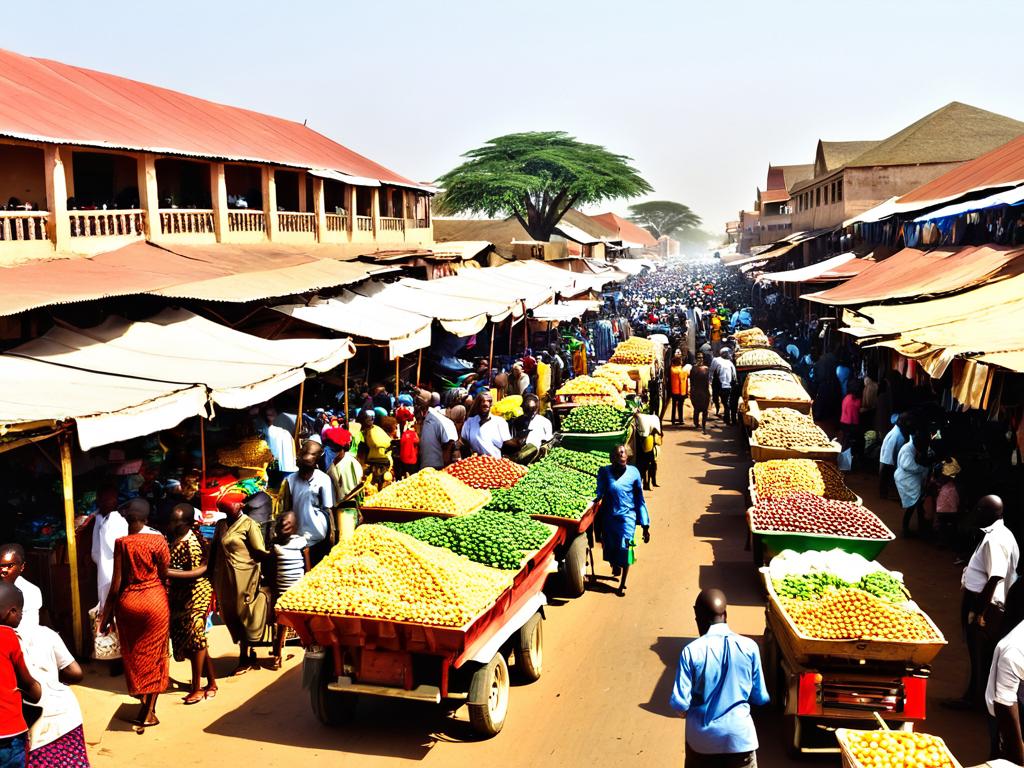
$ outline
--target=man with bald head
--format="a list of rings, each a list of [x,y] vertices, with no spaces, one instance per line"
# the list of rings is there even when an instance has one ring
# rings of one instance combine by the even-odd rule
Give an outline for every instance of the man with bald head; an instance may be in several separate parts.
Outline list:
[[[669,704],[686,718],[685,761],[688,768],[756,768],[757,735],[750,713],[750,705],[765,705],[770,700],[764,684],[758,647],[755,642],[730,630],[726,622],[727,602],[724,593],[717,589],[706,589],[699,594],[694,606],[696,622],[701,636],[687,645],[681,653],[676,679]]]
[[[970,674],[964,695],[960,699],[944,702],[949,706],[963,708],[980,706],[985,688],[1007,592],[1016,579],[1019,549],[1013,533],[1007,528],[1003,519],[1003,503],[999,496],[989,495],[979,500],[976,510],[976,519],[983,536],[963,572],[961,584],[962,588],[961,618],[969,654]]]

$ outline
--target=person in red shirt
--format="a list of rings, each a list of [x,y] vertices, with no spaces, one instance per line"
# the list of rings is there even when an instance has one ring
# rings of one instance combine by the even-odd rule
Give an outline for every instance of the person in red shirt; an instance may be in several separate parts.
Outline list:
[[[861,452],[860,447],[860,421],[863,386],[860,380],[852,381],[841,405],[840,428],[840,441],[844,450],[851,448],[854,455],[859,456]]]
[[[22,694],[29,700],[38,702],[42,695],[41,687],[28,670],[22,654],[21,645],[15,630],[21,622],[24,599],[20,590],[5,582],[0,582],[0,768],[25,768],[27,755],[27,737],[28,727],[23,715]]]

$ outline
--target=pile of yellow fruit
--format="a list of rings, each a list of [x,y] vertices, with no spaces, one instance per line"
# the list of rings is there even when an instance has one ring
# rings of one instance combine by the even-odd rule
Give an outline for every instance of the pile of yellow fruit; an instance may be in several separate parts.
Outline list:
[[[788,400],[802,402],[811,402],[811,398],[802,385],[792,374],[784,371],[767,370],[751,372],[745,379],[743,387],[743,397],[758,400]]]
[[[777,498],[799,492],[806,492],[826,498],[844,501],[856,501],[857,497],[845,484],[840,472],[830,463],[808,459],[783,459],[757,462],[753,466],[754,486],[759,499]]]
[[[635,391],[635,384],[629,375],[618,369],[613,369],[608,366],[602,366],[595,369],[593,373],[594,378],[606,380],[613,384],[618,391]]]
[[[825,432],[808,416],[790,408],[772,408],[761,412],[758,428],[753,432],[758,445],[777,448],[825,448],[830,446],[831,442]]]
[[[940,640],[924,616],[893,604],[859,589],[843,588],[828,593],[817,600],[802,600],[790,598],[779,598],[781,604],[793,622],[804,636],[824,640],[862,640],[925,641]]]
[[[650,340],[640,337],[632,337],[617,345],[609,362],[617,364],[636,365],[649,365],[653,362],[656,347]]]
[[[766,347],[770,345],[769,339],[760,328],[754,327],[749,329],[736,331],[733,335],[740,347]]]
[[[741,368],[756,367],[780,367],[788,369],[791,368],[790,364],[774,351],[770,349],[747,349],[739,352],[735,362],[736,366]]]
[[[411,510],[451,515],[464,515],[491,501],[490,491],[472,488],[451,475],[428,467],[403,480],[391,484],[365,501],[363,507]]]
[[[584,375],[573,378],[558,390],[556,394],[562,396],[572,396],[574,402],[581,404],[605,404],[612,405],[618,408],[625,408],[625,401],[616,385],[604,378],[597,378]]]
[[[863,768],[955,768],[957,764],[940,738],[927,734],[896,731],[851,731],[844,732],[843,737],[849,752]]]
[[[364,525],[357,528],[353,536],[335,547],[328,556],[281,596],[276,606],[278,611],[366,617],[441,626],[461,627],[486,610],[511,583],[510,573],[476,563],[450,551],[424,543],[404,533],[380,525]]]

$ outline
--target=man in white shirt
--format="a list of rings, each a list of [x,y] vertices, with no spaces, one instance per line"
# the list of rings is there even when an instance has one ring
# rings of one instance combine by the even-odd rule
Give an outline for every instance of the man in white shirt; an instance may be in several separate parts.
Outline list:
[[[992,635],[998,629],[1007,591],[1016,579],[1019,551],[1015,538],[1003,521],[1003,503],[998,496],[990,495],[981,499],[977,506],[977,520],[983,536],[963,572],[961,618],[967,642],[970,666],[970,675],[965,693],[960,699],[946,702],[948,706],[963,708],[971,707],[980,702],[983,681],[991,665],[993,650]]]
[[[908,420],[905,414],[901,414],[889,432],[884,436],[880,450],[879,465],[879,496],[884,499],[889,498],[889,490],[894,484],[894,478],[899,451],[908,440],[909,432]]]
[[[317,468],[323,449],[322,445],[313,441],[305,441],[298,457],[299,469],[287,477],[281,487],[281,512],[294,511],[298,518],[298,533],[306,539],[309,550],[311,565],[316,565],[330,550],[333,545],[333,520],[332,511],[335,503],[333,489],[333,482],[327,474]]]
[[[724,413],[724,421],[728,426],[736,422],[736,409],[738,405],[738,376],[736,368],[731,359],[731,353],[729,349],[723,347],[720,352],[720,356],[712,361],[711,369],[713,392],[717,381]],[[718,409],[716,400],[716,414]]]
[[[40,614],[43,602],[40,589],[23,577],[26,563],[26,556],[23,547],[16,543],[9,543],[0,547],[0,579],[14,586],[20,590],[24,599],[21,626],[31,628],[40,625]]]
[[[539,398],[532,393],[524,396],[522,405],[523,415],[514,419],[514,438],[519,449],[513,458],[517,463],[526,464],[536,456],[542,445],[553,438],[553,429],[550,420],[546,417],[539,414]]]
[[[261,430],[281,472],[295,472],[298,468],[296,461],[295,441],[293,435],[287,430],[275,424],[278,417],[278,412],[275,406],[266,403],[261,410],[264,422]]]
[[[1021,731],[1020,706],[1024,685],[1024,622],[1020,622],[996,646],[985,692],[985,702],[989,715],[995,719],[998,733],[998,756],[1017,765],[1024,765],[1024,742]]]
[[[420,468],[429,467],[440,470],[452,463],[454,448],[458,438],[458,433],[454,422],[445,415],[442,409],[432,407],[431,395],[422,391],[417,397],[414,405],[416,418],[421,421],[419,450]]]
[[[114,543],[117,539],[128,535],[128,523],[118,509],[118,494],[115,488],[110,487],[99,490],[97,497],[97,510],[94,516],[94,524],[92,539],[91,555],[97,569],[98,608],[101,614],[106,600],[113,574],[113,555]]]

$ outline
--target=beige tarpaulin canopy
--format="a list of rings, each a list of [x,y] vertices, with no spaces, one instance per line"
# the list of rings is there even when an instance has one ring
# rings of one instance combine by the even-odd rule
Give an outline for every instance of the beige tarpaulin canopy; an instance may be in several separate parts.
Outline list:
[[[381,305],[437,319],[445,329],[457,336],[463,337],[474,335],[484,328],[489,319],[498,322],[511,315],[511,305],[494,302],[444,295],[399,284],[387,284],[371,281],[358,287],[355,293],[372,299]]]
[[[389,342],[389,357],[393,359],[430,345],[432,318],[385,305],[371,298],[344,291],[339,297],[327,299],[315,298],[307,304],[295,304],[274,306],[276,311],[305,322],[362,338]]]
[[[890,347],[909,357],[917,359],[932,376],[941,376],[954,357],[963,356],[1024,373],[1024,274],[987,284],[956,295],[908,304],[866,306],[855,312],[844,310],[843,320],[849,327],[842,330],[861,339],[879,338],[877,344]]]
[[[268,340],[228,328],[183,310],[166,310],[147,321],[134,323],[115,316],[96,327],[81,329],[56,327],[37,339],[11,350],[12,354],[50,364],[55,377],[59,378],[69,371],[91,371],[180,386],[199,385],[209,391],[210,401],[223,407],[238,409],[262,402],[303,382],[307,371],[324,372],[336,367],[354,354],[354,347],[349,340],[296,339]],[[69,399],[79,396],[77,391],[68,391]],[[137,432],[142,436],[156,430]]]

